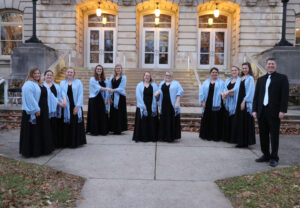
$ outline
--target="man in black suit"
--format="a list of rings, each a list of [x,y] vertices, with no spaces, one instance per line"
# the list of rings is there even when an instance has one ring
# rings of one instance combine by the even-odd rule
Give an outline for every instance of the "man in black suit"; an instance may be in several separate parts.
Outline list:
[[[280,121],[285,115],[287,111],[289,91],[289,85],[288,81],[287,76],[276,72],[276,62],[274,58],[268,58],[266,64],[267,74],[259,78],[258,78],[256,86],[255,93],[253,101],[253,117],[258,119],[260,139],[261,146],[261,150],[263,154],[260,158],[256,159],[256,162],[269,162],[270,166],[275,167],[278,165],[279,158],[278,155],[279,141]],[[271,152],[270,154],[269,145],[271,139]]]

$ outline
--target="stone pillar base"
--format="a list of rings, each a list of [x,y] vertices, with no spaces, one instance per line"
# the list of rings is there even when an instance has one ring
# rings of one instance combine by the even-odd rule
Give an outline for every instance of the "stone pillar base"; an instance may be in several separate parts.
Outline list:
[[[57,54],[55,50],[55,49],[49,47],[41,43],[25,43],[14,49],[13,53],[11,57],[11,62],[12,72],[10,76],[10,79],[25,79],[30,69],[36,67],[40,69],[42,73],[47,70],[50,65],[54,63],[57,58]]]

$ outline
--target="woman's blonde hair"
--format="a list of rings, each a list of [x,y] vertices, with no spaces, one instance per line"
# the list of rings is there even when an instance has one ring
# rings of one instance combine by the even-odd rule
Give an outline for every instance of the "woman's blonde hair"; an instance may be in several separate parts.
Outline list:
[[[41,72],[39,68],[35,67],[35,68],[30,69],[28,74],[25,80],[26,81],[30,81],[38,82],[39,85],[42,85],[42,80],[40,76],[40,79],[37,81],[33,78],[33,74],[36,73],[34,72],[38,70],[40,73],[41,75]]]
[[[114,69],[114,77],[118,76],[117,75],[115,68],[116,69],[118,67],[122,68],[121,69],[121,71],[120,75],[121,77],[123,73],[123,69],[121,64],[116,64]]]
[[[74,73],[73,79],[74,78],[76,73],[74,68],[72,67],[66,67],[66,72],[70,69],[72,69]],[[67,79],[67,76],[66,77]]]

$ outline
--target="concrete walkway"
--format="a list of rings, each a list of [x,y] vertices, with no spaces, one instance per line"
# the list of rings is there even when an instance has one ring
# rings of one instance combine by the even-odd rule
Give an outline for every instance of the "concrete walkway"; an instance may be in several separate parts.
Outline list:
[[[233,145],[221,142],[211,142],[200,140],[197,133],[182,132],[182,141],[175,143],[136,143],[131,140],[132,132],[128,131],[122,135],[96,136],[87,136],[88,144],[80,148],[74,149],[63,149],[57,150],[51,155],[37,158],[25,159],[18,154],[19,130],[0,132],[0,155],[44,165],[87,178],[86,183],[82,191],[83,200],[77,202],[78,207],[87,208],[182,208],[228,208],[233,207],[218,188],[214,181],[218,179],[268,170],[272,169],[265,163],[261,164],[253,162],[260,154],[259,145],[255,145],[250,149],[236,149]],[[281,158],[279,167],[300,164],[300,136],[281,136],[280,156]]]

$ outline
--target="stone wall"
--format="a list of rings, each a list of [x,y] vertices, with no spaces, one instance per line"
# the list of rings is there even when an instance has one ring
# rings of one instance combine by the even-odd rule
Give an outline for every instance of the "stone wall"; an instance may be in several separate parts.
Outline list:
[[[241,63],[245,54],[254,55],[272,47],[281,39],[282,9],[282,4],[280,0],[229,0],[227,1],[219,1],[227,3],[219,11],[225,11],[230,14],[231,20],[231,43],[230,65]],[[73,51],[73,61],[75,65],[83,66],[84,50],[84,15],[86,11],[94,9],[97,5],[97,0],[39,0],[37,7],[37,35],[45,44],[59,50],[69,50]],[[192,62],[190,67],[197,67],[198,43],[198,32],[197,19],[199,11],[199,6],[205,5],[201,11],[208,10],[212,11],[214,2],[207,0],[184,0],[180,1],[172,1],[179,4],[178,10],[173,11],[176,18],[175,24],[174,43],[174,62],[173,66],[177,69],[187,69],[187,57],[189,56]],[[123,57],[126,56],[126,68],[139,68],[139,14],[137,10],[136,4],[140,2],[144,3],[145,1],[136,1],[124,0],[119,2],[115,0],[114,1],[118,7],[118,23],[116,63],[123,63]],[[0,9],[16,9],[24,13],[24,40],[28,39],[32,33],[32,0],[0,0]],[[294,44],[295,42],[295,15],[300,13],[300,4],[299,0],[290,0],[287,12],[287,39]],[[84,6],[79,8],[79,4]]]

